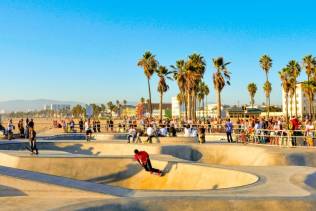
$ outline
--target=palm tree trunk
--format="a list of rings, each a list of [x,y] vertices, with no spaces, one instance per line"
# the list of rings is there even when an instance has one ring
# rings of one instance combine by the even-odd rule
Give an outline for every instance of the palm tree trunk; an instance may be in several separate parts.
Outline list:
[[[202,102],[203,106],[203,119],[205,123],[205,97],[204,97]]]
[[[293,95],[291,95],[290,98],[290,117],[292,117],[292,106],[293,108],[292,103],[293,99]]]
[[[189,115],[188,118],[188,120],[191,120],[192,119],[192,115],[191,102],[191,96],[189,92],[187,96],[188,100],[187,98],[188,103],[187,107]]]
[[[207,99],[207,95],[205,96],[206,110],[206,116],[208,119],[208,108]]]
[[[185,109],[185,119],[187,122],[188,118],[188,109],[187,106],[188,108],[187,104],[188,106],[187,100],[186,98],[184,103]]]
[[[285,103],[285,110],[286,110],[285,114],[287,126],[288,126],[289,121],[288,116],[288,92],[286,92],[285,95],[286,100]]]
[[[193,99],[193,114],[192,114],[194,122],[196,121],[196,109],[197,105],[196,107],[197,103],[195,93],[194,91],[194,95],[192,101]]]
[[[312,109],[312,105],[313,99],[310,99],[310,96],[309,98],[310,100],[309,101],[309,118],[312,118],[313,120],[312,113],[312,111],[311,113]],[[310,95],[311,90],[310,83],[310,75],[308,75],[308,93],[309,91],[308,95]]]
[[[270,93],[269,96],[267,98],[268,103],[267,114],[267,118],[269,118],[270,108]]]
[[[162,108],[163,98],[163,94],[161,91],[160,96],[160,102],[159,106],[160,112],[160,119],[162,122]]]
[[[151,95],[150,80],[148,77],[148,85],[149,99],[149,106],[150,118],[152,118],[152,106]]]
[[[182,104],[183,103],[179,102],[179,120],[181,123],[182,119],[181,110]]]
[[[221,94],[219,90],[219,89],[216,90],[217,96],[217,118],[220,119],[221,119]]]
[[[294,93],[294,99],[295,103],[294,101],[295,105],[295,116],[297,117],[298,116],[297,111],[297,103],[296,90],[296,86],[295,84]]]

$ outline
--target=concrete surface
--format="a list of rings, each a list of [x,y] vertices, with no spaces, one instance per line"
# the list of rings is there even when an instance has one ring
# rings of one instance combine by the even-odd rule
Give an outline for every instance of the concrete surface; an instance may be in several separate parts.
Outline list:
[[[74,141],[68,140],[45,140],[39,142],[40,156],[31,156],[29,152],[23,150],[25,143],[19,139],[12,142],[0,142],[0,165],[8,167],[0,167],[0,202],[6,210],[21,210],[21,203],[31,210],[157,210],[315,210],[316,204],[316,149],[298,148],[284,148],[268,146],[246,145],[217,143],[199,144],[181,144],[177,143],[165,144],[128,144],[117,141],[99,141],[88,143],[78,140]],[[167,173],[165,177],[158,177],[147,173],[137,166],[131,157],[135,148],[145,150],[151,154],[153,166],[165,169]],[[48,199],[51,195],[50,190],[61,197],[55,197],[53,203]],[[59,189],[65,191],[65,197],[58,193]]]

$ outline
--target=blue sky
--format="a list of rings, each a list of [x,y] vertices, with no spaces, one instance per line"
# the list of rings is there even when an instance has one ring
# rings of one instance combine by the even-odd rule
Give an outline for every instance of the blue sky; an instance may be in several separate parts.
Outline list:
[[[210,74],[214,71],[211,61],[213,57],[222,56],[228,61],[232,62],[229,68],[232,73],[232,85],[223,90],[223,102],[227,104],[246,103],[249,99],[246,87],[249,82],[255,82],[259,88],[255,100],[261,104],[264,100],[262,88],[264,81],[264,74],[261,70],[258,61],[262,54],[269,54],[273,59],[273,67],[270,73],[270,78],[274,88],[270,102],[280,104],[281,92],[280,83],[277,72],[291,59],[301,60],[306,54],[316,54],[316,3],[307,0],[295,1],[200,1],[196,0],[168,1],[142,1],[70,0],[64,1],[60,0],[40,1],[0,0],[0,101],[14,99],[35,99],[40,98],[89,102],[105,102],[109,100],[124,99],[136,102],[141,96],[148,97],[146,80],[142,70],[136,66],[137,61],[147,49],[152,51],[162,65],[170,65],[194,52],[200,53],[205,57],[207,64],[205,79],[211,90],[209,101],[215,101],[215,95]],[[170,89],[164,100],[169,101],[178,91],[175,82],[170,82]],[[157,86],[157,77],[152,80],[153,100],[158,102]],[[301,81],[306,77],[302,72]]]

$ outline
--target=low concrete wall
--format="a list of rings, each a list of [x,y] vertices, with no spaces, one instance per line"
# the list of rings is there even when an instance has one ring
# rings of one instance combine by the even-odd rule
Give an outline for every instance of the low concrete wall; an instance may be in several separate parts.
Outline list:
[[[151,155],[158,154],[164,154],[171,155],[178,158],[191,161],[197,161],[202,163],[228,165],[257,166],[284,165],[307,166],[316,167],[316,149],[303,149],[297,148],[293,149],[251,145],[229,144],[134,144],[105,142],[84,142],[80,141],[68,142],[42,142],[38,141],[38,146],[40,150],[54,150],[63,151],[75,154],[91,155],[100,156],[117,155],[121,156],[128,155],[133,155],[134,149],[145,150]],[[0,150],[25,150],[25,145],[28,143],[0,143]]]

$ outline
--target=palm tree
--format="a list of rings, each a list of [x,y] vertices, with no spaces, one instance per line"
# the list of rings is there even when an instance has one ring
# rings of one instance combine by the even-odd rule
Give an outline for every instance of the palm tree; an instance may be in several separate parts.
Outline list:
[[[265,73],[266,77],[266,81],[264,86],[264,90],[266,97],[267,113],[267,117],[269,117],[270,105],[270,94],[272,90],[271,84],[268,79],[268,74],[272,66],[272,59],[267,55],[263,55],[259,60],[261,68],[262,68]]]
[[[203,110],[204,114],[204,118],[205,116],[205,107],[206,107],[208,111],[207,102],[207,96],[208,96],[210,91],[208,86],[205,84],[204,89],[204,91],[205,97],[203,101],[204,101],[203,104],[204,112]],[[208,112],[207,113],[208,115]]]
[[[228,64],[229,66],[230,62],[224,62],[224,61],[223,57],[219,57],[215,59],[213,59],[213,64],[216,69],[216,70],[213,74],[213,82],[217,97],[217,116],[220,120],[221,118],[221,92],[227,83],[228,86],[229,84],[230,86],[230,78],[231,73],[228,71],[227,66]]]
[[[107,103],[107,107],[110,111],[110,115],[112,119],[112,113],[115,109],[116,106],[114,105],[112,101],[110,101]]]
[[[263,89],[265,93],[266,99],[269,99],[271,91],[272,91],[272,86],[270,82],[268,81],[266,81],[263,86]],[[269,109],[269,107],[267,107],[267,104],[265,104],[267,108],[266,112],[267,110],[267,112],[271,111]]]
[[[282,87],[284,92],[286,101],[285,102],[285,109],[286,115],[285,113],[286,119],[287,125],[288,123],[288,99],[289,93],[291,86],[294,82],[294,78],[293,78],[291,73],[287,67],[286,67],[282,69],[283,70],[279,72],[279,75],[282,83]]]
[[[250,101],[252,108],[253,108],[255,100],[254,99],[255,95],[257,91],[257,87],[255,83],[249,83],[247,87],[250,97],[251,100]]]
[[[182,118],[181,115],[181,109],[184,102],[185,104],[185,97],[184,93],[180,93],[182,92],[178,93],[177,98],[177,100],[179,104],[179,115],[180,123]]]
[[[294,94],[295,108],[295,115],[297,118],[297,104],[296,89],[297,79],[300,74],[301,70],[301,68],[298,62],[294,60],[291,60],[288,64],[287,66],[292,75],[292,76],[294,79],[294,86],[293,84],[291,92],[293,92],[291,96],[293,97]],[[292,107],[292,103],[291,101],[291,105]],[[292,113],[292,109],[291,107],[291,111]],[[292,102],[292,99],[291,100]]]
[[[186,84],[186,62],[183,60],[180,60],[176,61],[176,66],[171,65],[171,67],[174,71],[174,79],[176,80],[180,93],[183,97],[187,95]],[[185,119],[188,120],[187,102],[184,98],[185,110]]]
[[[302,83],[302,88],[305,96],[308,100],[309,104],[312,104],[313,103],[314,95],[315,97],[316,87],[316,82],[314,81],[306,81]],[[312,113],[313,114],[312,108],[310,105],[309,110],[310,118],[314,118],[313,117]]]
[[[158,87],[157,89],[160,94],[160,102],[159,106],[160,114],[160,120],[162,120],[162,111],[163,99],[163,95],[169,88],[169,87],[166,82],[166,79],[172,80],[172,78],[168,75],[175,73],[171,71],[169,71],[166,67],[162,66],[159,66],[158,71],[157,69],[157,74],[159,78]]]
[[[316,71],[316,57],[315,59],[312,55],[308,55],[303,58],[303,64],[307,77],[308,80],[307,81],[308,86],[306,87],[306,83],[305,86],[306,88],[308,88],[310,84],[310,83],[312,76],[315,81]],[[312,102],[314,101],[309,101],[309,116],[312,117]]]
[[[155,55],[148,51],[146,51],[143,56],[138,62],[137,64],[138,66],[143,68],[145,76],[147,77],[148,86],[149,100],[149,107],[150,117],[152,117],[152,108],[151,93],[150,84],[150,80],[152,76],[156,70],[158,66],[158,63],[156,59],[155,60]]]

